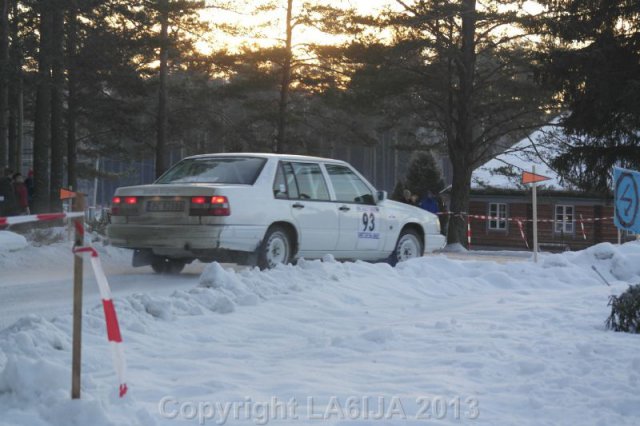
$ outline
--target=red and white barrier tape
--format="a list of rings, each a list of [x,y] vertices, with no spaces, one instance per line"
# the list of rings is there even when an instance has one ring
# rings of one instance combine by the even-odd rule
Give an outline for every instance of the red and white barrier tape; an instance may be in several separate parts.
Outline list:
[[[533,219],[529,219],[513,217],[508,218],[504,217],[498,217],[486,215],[472,215],[465,213],[441,212],[437,215],[447,215],[452,216],[467,217],[475,219],[484,220],[496,220],[514,222],[522,221],[523,222],[533,222]],[[582,218],[581,220],[586,223],[612,220],[615,218],[611,216],[612,217],[588,218],[586,219]],[[538,223],[553,223],[556,221],[553,219],[538,219]]]
[[[529,245],[524,231],[523,222],[520,220],[518,220],[518,224],[521,235],[522,238],[526,245],[527,249],[529,249]]]
[[[62,219],[84,217],[84,212],[71,212],[69,213],[55,213],[32,215],[14,216],[4,217],[0,217],[0,227],[13,225],[18,224],[42,221],[46,221]]]
[[[124,397],[128,390],[125,379],[126,366],[122,344],[122,339],[115,309],[112,299],[109,285],[98,256],[98,252],[92,247],[77,247],[73,249],[75,255],[90,254],[91,263],[101,295],[105,316],[107,333],[107,337],[111,347],[114,365],[119,384],[119,394],[120,398]],[[75,224],[77,227],[82,225]]]

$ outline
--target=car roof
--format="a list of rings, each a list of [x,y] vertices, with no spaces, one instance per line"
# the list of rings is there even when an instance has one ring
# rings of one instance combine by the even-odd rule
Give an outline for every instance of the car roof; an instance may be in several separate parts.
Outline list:
[[[198,158],[225,157],[254,157],[270,159],[274,159],[298,161],[314,161],[331,162],[345,164],[345,162],[341,160],[320,157],[299,155],[287,154],[261,153],[252,153],[238,152],[236,153],[217,153],[203,154],[185,157],[189,159]]]

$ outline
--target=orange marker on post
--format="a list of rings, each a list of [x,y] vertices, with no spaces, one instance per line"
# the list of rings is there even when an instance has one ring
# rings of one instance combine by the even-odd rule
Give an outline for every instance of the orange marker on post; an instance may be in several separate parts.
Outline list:
[[[64,188],[61,188],[60,191],[60,199],[63,200],[67,199],[76,198],[77,197],[77,193]]]
[[[541,175],[540,175],[530,172],[524,171],[521,178],[522,180],[521,184],[525,184],[541,182],[544,181],[549,180],[552,178]]]

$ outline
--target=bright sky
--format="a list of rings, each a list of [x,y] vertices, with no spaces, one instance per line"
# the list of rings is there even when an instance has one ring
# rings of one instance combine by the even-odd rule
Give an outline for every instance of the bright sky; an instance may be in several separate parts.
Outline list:
[[[261,32],[263,36],[232,36],[217,32],[202,40],[198,44],[198,48],[204,52],[211,51],[214,46],[225,45],[232,49],[242,44],[267,46],[277,43],[279,39],[284,39],[286,10],[286,0],[278,0],[281,5],[281,9],[271,12],[264,12],[255,17],[251,14],[259,4],[263,4],[266,0],[246,0],[242,2],[231,2],[242,9],[237,12],[230,12],[213,9],[204,10],[202,17],[215,23],[240,24],[247,26],[257,32]],[[337,7],[354,8],[360,12],[369,14],[378,12],[386,6],[399,6],[395,0],[315,0],[313,4],[329,4]],[[304,27],[297,27],[294,31],[294,43],[314,43],[333,44],[345,41],[342,37],[328,35],[314,28]],[[542,8],[539,4],[533,1],[525,1],[523,8],[525,12],[533,14],[541,12]],[[299,8],[305,2],[302,0],[294,0],[294,9]],[[209,0],[209,4],[215,0]]]
[[[214,46],[225,45],[231,48],[244,44],[271,45],[277,43],[279,39],[284,38],[287,0],[279,0],[281,6],[277,11],[260,13],[258,17],[251,15],[257,5],[263,4],[266,0],[247,0],[243,2],[235,2],[233,6],[240,10],[232,12],[223,11],[218,9],[209,9],[202,12],[201,17],[215,23],[221,23],[234,25],[239,24],[246,26],[257,32],[262,32],[264,36],[234,36],[217,32],[213,34],[205,40],[201,40],[198,44],[198,48],[204,52],[211,51]],[[374,13],[390,3],[395,3],[395,0],[316,0],[314,4],[328,4],[338,7],[355,8],[362,13]],[[311,42],[336,43],[341,41],[340,37],[328,36],[315,28],[303,27],[297,27],[294,31],[294,43],[307,43]],[[296,13],[295,9],[299,10],[304,0],[294,0],[294,17]],[[215,3],[215,0],[209,0],[208,3]]]

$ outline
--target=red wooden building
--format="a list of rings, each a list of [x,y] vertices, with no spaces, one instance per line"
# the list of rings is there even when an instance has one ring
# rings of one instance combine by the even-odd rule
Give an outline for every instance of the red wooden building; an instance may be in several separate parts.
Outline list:
[[[550,129],[544,127],[475,171],[472,180],[472,192],[469,210],[472,247],[509,248],[533,248],[533,216],[531,187],[520,184],[520,177],[523,171],[532,171],[532,166],[536,166],[536,173],[549,177],[548,181],[538,184],[538,237],[540,249],[552,251],[581,249],[602,242],[618,242],[618,231],[613,222],[614,212],[611,195],[588,194],[562,182],[554,171],[548,167],[548,159],[553,155],[553,147],[542,142]],[[623,234],[624,241],[636,236]]]

